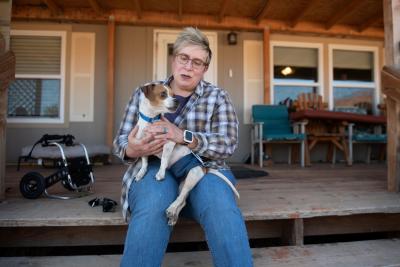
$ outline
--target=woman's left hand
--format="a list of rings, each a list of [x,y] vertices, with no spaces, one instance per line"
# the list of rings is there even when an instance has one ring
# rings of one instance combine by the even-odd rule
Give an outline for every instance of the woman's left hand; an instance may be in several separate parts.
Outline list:
[[[155,122],[147,127],[148,132],[156,134],[154,138],[157,139],[167,139],[174,142],[179,144],[183,144],[184,143],[183,136],[183,130],[179,128],[174,124],[170,122],[165,118],[162,116],[160,121]]]

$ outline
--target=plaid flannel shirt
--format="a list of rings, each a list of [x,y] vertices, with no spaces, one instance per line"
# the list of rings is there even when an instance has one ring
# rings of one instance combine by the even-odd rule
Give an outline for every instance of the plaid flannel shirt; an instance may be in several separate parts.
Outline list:
[[[206,166],[212,168],[228,168],[224,160],[231,156],[237,147],[238,141],[238,120],[230,99],[226,91],[207,82],[201,81],[181,112],[176,118],[174,122],[178,127],[192,131],[198,142],[197,147],[193,149],[193,152],[202,158]],[[124,161],[129,166],[123,177],[121,197],[121,202],[124,219],[129,222],[130,216],[128,194],[130,186],[133,181],[135,176],[140,168],[141,162],[137,159],[127,158],[125,152],[128,142],[128,135],[138,121],[138,114],[139,102],[141,91],[139,86],[134,92],[126,108],[124,117],[114,140],[114,154]],[[170,84],[173,78],[171,77],[161,83]]]

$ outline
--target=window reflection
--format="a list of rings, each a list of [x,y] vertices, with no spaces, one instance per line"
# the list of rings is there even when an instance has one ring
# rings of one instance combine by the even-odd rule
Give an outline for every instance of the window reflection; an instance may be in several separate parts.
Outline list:
[[[60,97],[60,80],[56,79],[18,79],[10,84],[8,102],[8,117],[34,117],[57,118],[59,117]]]

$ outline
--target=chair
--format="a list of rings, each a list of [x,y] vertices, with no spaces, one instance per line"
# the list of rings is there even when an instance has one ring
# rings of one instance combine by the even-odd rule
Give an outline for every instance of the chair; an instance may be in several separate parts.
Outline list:
[[[367,131],[360,131],[357,129],[355,129],[355,123],[349,123],[348,128],[348,132],[349,154],[349,159],[352,164],[353,160],[353,148],[354,144],[366,144],[367,148],[366,163],[370,164],[371,156],[371,146],[376,144],[385,145],[387,142],[387,135],[381,133],[381,129],[380,126],[375,126],[374,133],[371,133]],[[380,158],[383,158],[382,154]]]
[[[322,96],[318,94],[314,93],[300,93],[295,101],[295,107],[296,111],[301,110],[305,110],[309,109],[316,110],[323,110],[327,108],[328,104],[322,101]]]
[[[251,163],[254,164],[255,145],[259,147],[259,166],[263,168],[263,144],[295,144],[297,143],[301,145],[301,166],[305,167],[305,160],[306,152],[308,153],[305,130],[305,126],[307,122],[299,122],[292,125],[289,119],[288,108],[283,105],[254,105],[252,108],[252,112],[253,122],[251,130]],[[291,164],[291,146],[289,146],[289,151],[288,164]]]

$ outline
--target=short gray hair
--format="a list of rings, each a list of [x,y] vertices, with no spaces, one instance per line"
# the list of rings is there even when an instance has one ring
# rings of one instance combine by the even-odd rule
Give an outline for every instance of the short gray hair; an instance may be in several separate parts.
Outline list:
[[[205,34],[204,34],[199,30],[197,28],[191,27],[187,27],[183,29],[183,30],[178,36],[173,46],[173,55],[176,56],[180,50],[184,47],[188,45],[195,45],[200,47],[205,51],[206,51],[208,55],[206,59],[206,63],[208,66],[211,60],[212,54],[211,50],[209,46],[209,41]]]

